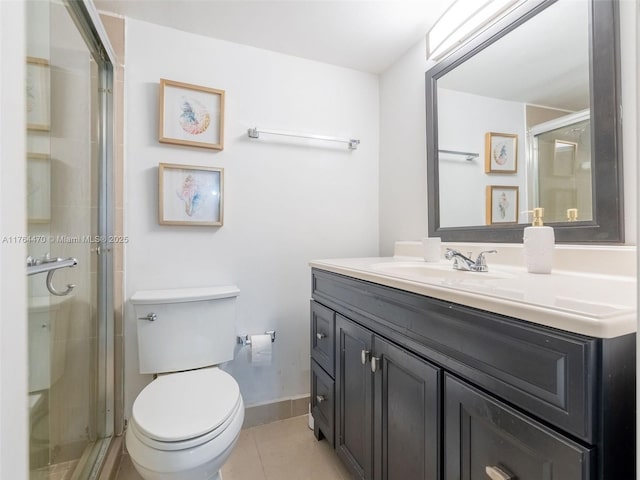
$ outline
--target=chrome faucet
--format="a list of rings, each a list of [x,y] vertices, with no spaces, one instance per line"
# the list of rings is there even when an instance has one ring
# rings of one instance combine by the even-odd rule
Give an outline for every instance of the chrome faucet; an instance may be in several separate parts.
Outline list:
[[[445,257],[448,261],[453,259],[453,268],[457,270],[461,270],[477,272],[488,272],[488,267],[485,258],[485,254],[497,253],[497,250],[493,250],[483,251],[479,253],[477,258],[475,261],[456,250],[447,248],[445,253]]]

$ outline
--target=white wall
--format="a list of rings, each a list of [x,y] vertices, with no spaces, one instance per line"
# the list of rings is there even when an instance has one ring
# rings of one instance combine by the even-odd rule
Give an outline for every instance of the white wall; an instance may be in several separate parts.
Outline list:
[[[26,281],[24,263],[26,256],[26,244],[21,241],[12,241],[13,236],[26,235],[26,212],[24,86],[25,54],[24,43],[16,40],[25,37],[24,2],[0,2],[0,56],[2,63],[0,70],[0,263],[1,267],[0,284],[0,479],[28,479],[27,357]]]
[[[424,74],[429,65],[425,58],[426,47],[423,39],[413,47],[380,77],[380,184],[379,188],[380,216],[380,255],[389,256],[393,254],[394,241],[417,239],[427,235],[426,144],[425,93]]]
[[[381,120],[380,151],[380,245],[381,255],[392,255],[394,240],[416,240],[427,233],[426,168],[424,75],[431,65],[425,59],[425,41],[421,40],[380,77],[380,116]],[[638,155],[636,144],[637,131],[635,119],[636,115],[638,77],[635,68],[636,44],[635,2],[631,0],[622,0],[620,4],[621,44],[621,74],[622,108],[624,116],[623,134],[625,234],[627,244],[637,244],[637,215],[636,178]]]
[[[269,329],[277,330],[271,367],[253,367],[248,364],[246,348],[226,367],[237,379],[247,406],[309,393],[309,340],[310,259],[318,258],[378,255],[378,80],[376,76],[236,44],[206,38],[130,19],[126,22],[126,204],[126,231],[130,240],[126,247],[126,293],[128,298],[137,290],[237,283],[241,292],[238,301],[238,331],[257,334]],[[225,151],[159,144],[157,131],[159,79],[163,78],[226,90]],[[157,222],[157,167],[159,162],[223,167],[225,176],[224,227],[161,227]],[[125,322],[125,404],[128,417],[133,400],[151,377],[138,375],[137,334],[132,309],[128,304]],[[344,145],[265,136],[257,141],[247,138],[247,129],[253,126],[359,138],[362,144],[353,152]]]

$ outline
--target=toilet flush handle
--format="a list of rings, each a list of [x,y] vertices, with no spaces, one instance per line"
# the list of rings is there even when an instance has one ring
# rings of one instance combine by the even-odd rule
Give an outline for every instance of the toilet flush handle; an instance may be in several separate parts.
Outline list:
[[[138,317],[138,319],[146,320],[154,322],[157,318],[157,315],[154,313],[150,313],[147,315],[142,317]]]

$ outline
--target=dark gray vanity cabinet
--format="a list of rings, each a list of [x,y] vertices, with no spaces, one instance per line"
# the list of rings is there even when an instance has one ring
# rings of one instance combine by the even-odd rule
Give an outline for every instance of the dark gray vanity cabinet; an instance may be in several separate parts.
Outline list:
[[[376,335],[341,315],[336,314],[336,390],[335,449],[357,478],[388,480],[438,480],[439,443],[438,408],[440,370],[436,367]]]
[[[635,334],[605,340],[567,332],[313,268],[311,313],[312,401],[316,438],[327,437],[356,478],[379,480],[534,480],[631,480],[635,478]]]

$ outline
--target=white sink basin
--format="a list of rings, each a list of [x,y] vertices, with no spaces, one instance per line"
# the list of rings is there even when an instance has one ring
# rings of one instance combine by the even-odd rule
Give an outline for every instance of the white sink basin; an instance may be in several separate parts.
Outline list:
[[[604,318],[617,315],[630,309],[629,297],[635,298],[632,281],[614,277],[605,279],[587,275],[577,275],[566,272],[555,272],[550,275],[533,275],[514,271],[506,271],[490,266],[490,272],[478,272],[454,270],[450,263],[429,263],[416,261],[398,262],[379,262],[370,265],[371,271],[411,281],[453,288],[482,295],[486,298],[492,297],[513,300],[527,304],[549,307],[571,313]]]
[[[426,282],[430,280],[440,282],[446,281],[470,283],[483,283],[490,280],[499,280],[513,278],[514,276],[510,274],[496,271],[482,272],[477,272],[461,270],[454,270],[451,263],[446,264],[419,262],[385,262],[371,265],[372,270],[376,270],[388,275],[396,275],[404,277],[414,277]]]

